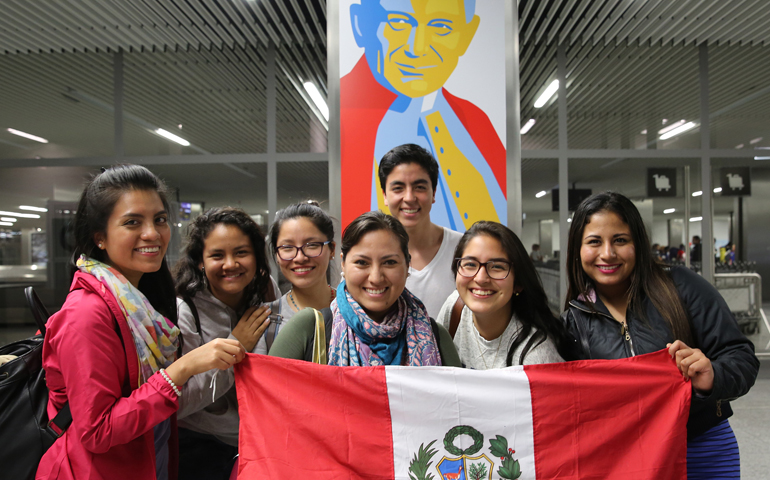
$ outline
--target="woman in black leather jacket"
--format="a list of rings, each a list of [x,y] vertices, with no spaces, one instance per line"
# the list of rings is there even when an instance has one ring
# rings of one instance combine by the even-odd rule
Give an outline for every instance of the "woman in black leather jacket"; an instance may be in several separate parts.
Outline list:
[[[694,272],[682,267],[667,269],[652,258],[648,237],[639,212],[629,199],[617,193],[606,192],[592,196],[581,204],[575,212],[569,234],[567,265],[569,286],[563,321],[574,339],[573,359],[618,359],[668,348],[685,379],[692,382],[693,392],[688,428],[688,478],[740,478],[740,469],[737,442],[727,419],[733,413],[728,401],[745,394],[754,383],[759,365],[752,343],[742,335],[730,310],[715,288]]]

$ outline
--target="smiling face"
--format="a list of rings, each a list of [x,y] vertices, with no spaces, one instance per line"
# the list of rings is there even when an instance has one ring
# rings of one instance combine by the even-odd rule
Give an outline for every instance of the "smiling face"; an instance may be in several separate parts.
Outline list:
[[[634,270],[636,261],[636,252],[630,228],[616,213],[609,211],[601,211],[592,215],[584,228],[580,253],[582,267],[587,276],[592,279],[598,293],[606,298],[614,297],[618,295],[625,295],[631,282],[631,276]]]
[[[321,282],[325,285],[327,284],[326,274],[330,260],[334,252],[334,242],[322,247],[321,253],[318,257],[309,258],[301,251],[297,251],[297,256],[292,260],[283,260],[276,254],[275,259],[283,274],[295,289],[305,289],[313,286]],[[281,225],[276,244],[278,246],[289,245],[299,247],[311,242],[323,243],[329,240],[316,226],[312,221],[305,217],[298,217],[284,221]]]
[[[508,322],[511,316],[511,299],[515,292],[519,290],[515,285],[515,273],[512,268],[506,279],[499,280],[490,278],[487,271],[487,267],[481,267],[476,275],[471,278],[456,274],[456,285],[459,295],[477,319],[490,318],[501,321]],[[480,234],[470,240],[463,251],[462,258],[471,258],[482,264],[492,260],[511,261],[499,240],[488,235]]]
[[[435,195],[428,172],[417,163],[402,163],[394,168],[387,177],[384,198],[385,205],[389,207],[390,213],[408,229],[420,224],[430,224],[430,213],[432,205],[435,201]]]
[[[106,232],[94,234],[95,243],[106,253],[105,262],[118,270],[133,285],[137,287],[142,274],[158,271],[161,267],[171,234],[168,222],[168,214],[157,192],[150,190],[129,190],[122,195],[116,203],[108,220]]]
[[[240,305],[244,291],[256,275],[257,267],[257,261],[250,238],[236,225],[218,224],[204,240],[203,259],[199,267],[203,268],[212,294],[218,299],[236,310]]]
[[[358,243],[349,250],[343,260],[342,265],[348,291],[364,310],[370,318],[376,322],[382,321],[387,313],[394,305],[405,288],[408,269],[408,264],[400,245],[398,238],[388,230],[377,230],[364,234]]]
[[[368,12],[362,9],[359,15],[352,7],[354,30],[358,44],[365,48],[367,59],[375,76],[381,83],[385,83],[398,93],[414,98],[424,96],[441,88],[456,68],[459,58],[464,54],[475,34],[480,21],[478,16],[473,16],[470,22],[467,21],[464,0],[381,0],[379,8],[372,7]]]

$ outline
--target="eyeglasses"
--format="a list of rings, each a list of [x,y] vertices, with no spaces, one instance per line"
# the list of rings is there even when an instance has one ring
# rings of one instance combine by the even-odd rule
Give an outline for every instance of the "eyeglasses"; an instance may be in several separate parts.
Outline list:
[[[472,278],[476,276],[482,267],[484,267],[488,276],[493,279],[498,280],[503,280],[510,274],[511,268],[511,262],[500,260],[492,260],[482,263],[472,258],[456,258],[457,268],[457,273],[464,277]]]
[[[293,260],[298,254],[301,249],[304,256],[308,258],[314,258],[320,256],[324,246],[333,242],[331,241],[327,241],[325,242],[309,242],[300,247],[289,245],[278,246],[276,249],[277,254],[282,260],[287,261]]]

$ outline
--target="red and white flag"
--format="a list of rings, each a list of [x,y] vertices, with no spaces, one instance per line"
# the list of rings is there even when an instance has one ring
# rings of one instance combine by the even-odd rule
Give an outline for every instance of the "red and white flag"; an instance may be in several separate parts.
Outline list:
[[[490,480],[495,479],[686,479],[686,426],[690,401],[690,384],[685,382],[665,350],[628,359],[583,361],[479,371],[447,367],[333,367],[251,354],[235,368],[240,417],[240,454],[238,476],[239,480],[274,479]]]

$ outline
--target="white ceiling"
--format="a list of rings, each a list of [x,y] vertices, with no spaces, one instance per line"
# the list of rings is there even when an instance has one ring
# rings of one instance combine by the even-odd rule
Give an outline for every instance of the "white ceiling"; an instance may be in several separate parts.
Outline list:
[[[310,79],[326,93],[326,1],[314,0],[5,0],[0,5],[0,167],[4,158],[110,157],[113,153],[113,53],[122,49],[124,70],[125,154],[129,156],[212,153],[261,153],[266,151],[266,55],[268,42],[275,44],[277,73],[277,152],[324,151],[325,131],[311,110],[300,83]],[[556,74],[556,45],[567,45],[569,148],[643,148],[649,142],[641,130],[661,128],[664,120],[699,119],[698,45],[709,45],[711,147],[729,149],[762,136],[763,140],[751,146],[770,146],[770,4],[764,0],[527,0],[519,2],[522,119],[536,118],[536,126],[522,139],[524,150],[557,148],[557,109],[555,99],[540,110],[533,107],[534,100]],[[224,166],[153,166],[187,200],[205,199],[208,204],[237,203],[258,213],[266,207],[265,165],[242,164],[248,175]],[[44,172],[39,169],[0,170],[0,210],[12,208],[21,201],[39,203],[65,191],[76,191],[91,168],[73,168]],[[639,175],[649,166],[690,164],[697,183],[697,160],[624,160],[603,168],[610,160],[571,160],[569,178],[583,188],[614,188],[632,195],[645,196]],[[323,163],[279,164],[279,205],[309,197],[326,199],[326,170]],[[524,211],[543,215],[550,210],[550,198],[534,200],[534,192],[557,185],[556,160],[523,160]],[[655,145],[659,149],[698,148],[698,130]],[[186,137],[195,147],[179,147],[146,131],[147,123]],[[8,126],[44,137],[51,141],[44,146],[7,133]],[[751,160],[715,160],[714,164],[753,164]]]

